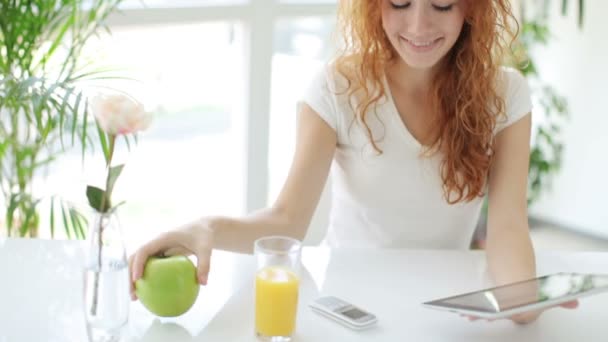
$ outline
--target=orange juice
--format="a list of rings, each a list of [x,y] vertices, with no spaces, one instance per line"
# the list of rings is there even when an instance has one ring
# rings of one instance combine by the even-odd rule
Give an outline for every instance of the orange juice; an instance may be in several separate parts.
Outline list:
[[[296,315],[297,309],[299,280],[297,276],[294,272],[284,268],[271,266],[259,270],[256,276],[256,299],[255,312],[256,331],[258,334],[266,336],[291,336],[295,328]]]

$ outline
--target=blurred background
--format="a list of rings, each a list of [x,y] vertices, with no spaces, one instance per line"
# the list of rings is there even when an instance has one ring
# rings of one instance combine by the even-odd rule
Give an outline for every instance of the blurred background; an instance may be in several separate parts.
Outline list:
[[[87,38],[80,58],[97,66],[112,68],[114,74],[130,79],[95,79],[95,86],[123,89],[139,99],[156,115],[153,124],[128,151],[126,143],[118,146],[117,158],[128,163],[116,186],[114,197],[127,202],[120,209],[121,222],[129,246],[136,246],[159,233],[202,215],[240,215],[272,203],[285,179],[293,152],[297,100],[318,68],[333,56],[336,44],[334,33],[336,0],[123,0],[102,22],[109,28]],[[608,250],[608,213],[605,196],[608,191],[608,136],[605,132],[608,122],[604,93],[608,76],[608,46],[604,43],[608,28],[604,15],[608,10],[608,2],[599,0],[575,1],[555,1],[512,2],[522,21],[521,43],[531,62],[521,67],[532,85],[535,104],[530,206],[531,229],[536,248],[590,250]],[[72,206],[86,209],[85,186],[99,179],[104,159],[99,149],[87,152],[83,160],[80,148],[71,148],[36,172],[32,180],[33,194],[40,199],[37,238],[51,238],[47,211],[54,210],[47,198],[59,195]],[[314,242],[322,235],[327,202],[324,198],[309,239]],[[5,192],[0,201],[0,235],[6,235],[5,211],[11,196]],[[77,1],[81,6],[97,8],[103,1]],[[56,228],[52,238],[68,238],[69,231]],[[483,223],[480,228],[473,245],[483,245]],[[2,56],[6,62],[7,39],[2,39]],[[4,107],[1,113],[5,122],[10,114]],[[7,92],[0,88],[0,96],[8,97]]]

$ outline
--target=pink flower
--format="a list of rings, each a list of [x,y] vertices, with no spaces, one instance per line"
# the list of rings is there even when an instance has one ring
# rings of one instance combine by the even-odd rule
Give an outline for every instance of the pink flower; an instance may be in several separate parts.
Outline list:
[[[150,125],[152,117],[149,113],[146,113],[142,104],[136,100],[124,94],[102,94],[93,98],[90,103],[91,109],[101,128],[107,133],[113,135],[123,135],[132,134],[144,130]]]

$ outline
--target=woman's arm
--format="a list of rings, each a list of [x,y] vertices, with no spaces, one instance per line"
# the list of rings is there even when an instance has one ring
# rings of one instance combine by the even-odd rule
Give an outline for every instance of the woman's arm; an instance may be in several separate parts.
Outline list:
[[[495,155],[489,178],[487,242],[487,249],[486,253],[490,274],[494,281],[498,285],[536,277],[535,255],[529,232],[527,209],[527,183],[529,166],[531,115],[527,115],[502,131],[497,135],[495,145]],[[541,312],[531,312],[512,316],[512,320],[521,324],[533,322]]]
[[[336,132],[308,106],[304,105],[298,119],[298,125],[294,158],[286,181],[277,199],[272,207],[258,211],[240,219],[220,217],[208,219],[204,219],[213,231],[215,248],[241,252],[251,252],[254,240],[260,237],[275,234],[291,236],[301,240],[305,235],[327,179],[337,142]]]
[[[531,114],[526,116],[498,133],[495,143],[495,155],[489,177],[487,243],[487,257],[490,273],[497,285],[530,278],[536,276],[535,257],[529,233],[527,210],[527,183],[529,166],[531,119]]]
[[[139,248],[129,259],[132,280],[131,287],[132,296],[135,300],[133,283],[142,276],[145,263],[150,256],[160,254],[168,255],[181,254],[187,255],[194,254],[197,258],[197,276],[201,284],[206,284],[212,249],[223,249],[237,252],[252,253],[253,243],[259,237],[278,234],[302,239],[305,235],[326,181],[337,143],[337,134],[310,106],[304,105],[298,117],[296,144],[294,158],[286,181],[278,198],[272,207],[258,211],[241,218],[217,217],[205,217],[160,235]]]

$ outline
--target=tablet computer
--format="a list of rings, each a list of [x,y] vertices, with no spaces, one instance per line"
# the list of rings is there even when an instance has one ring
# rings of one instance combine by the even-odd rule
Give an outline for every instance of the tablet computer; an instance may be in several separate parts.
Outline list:
[[[435,300],[422,303],[425,307],[459,313],[484,318],[492,319],[505,318],[519,313],[546,308],[564,303],[585,296],[608,291],[608,274],[556,273],[518,282]]]

